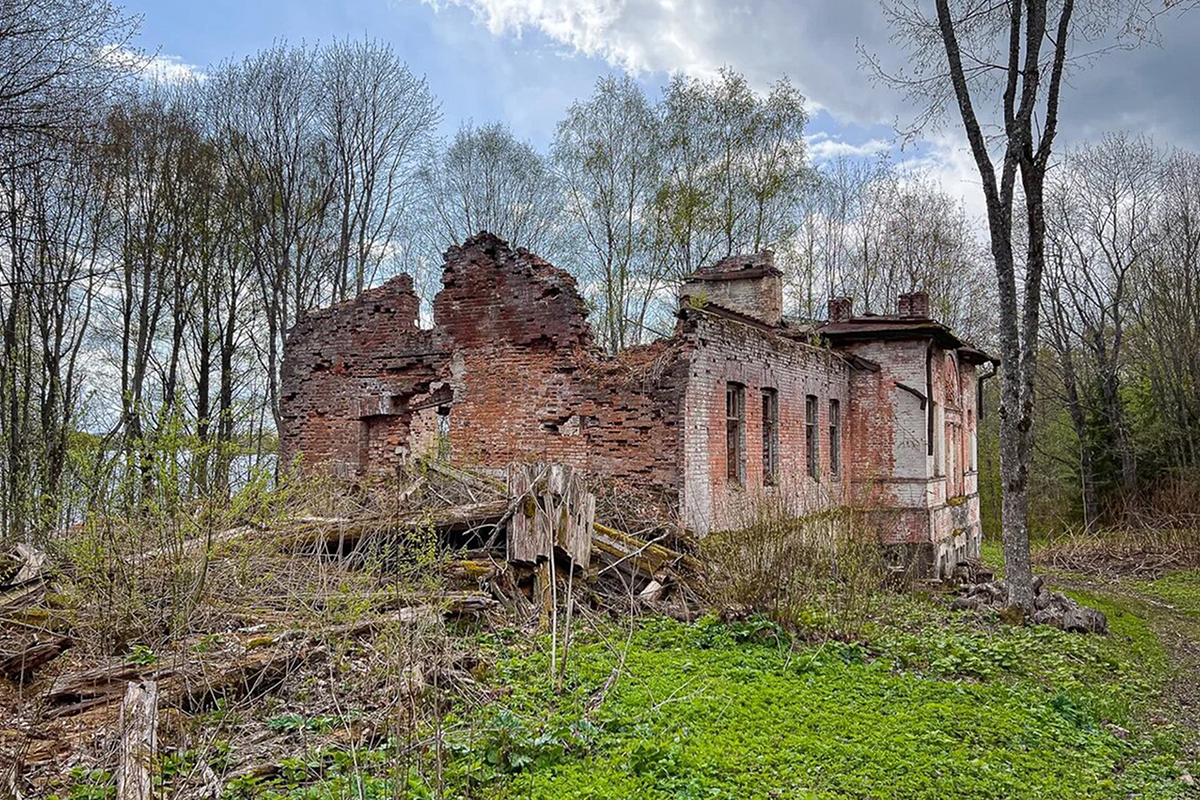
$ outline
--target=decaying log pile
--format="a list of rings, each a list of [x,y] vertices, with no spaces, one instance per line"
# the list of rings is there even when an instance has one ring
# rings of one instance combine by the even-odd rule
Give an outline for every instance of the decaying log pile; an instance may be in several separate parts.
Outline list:
[[[304,517],[287,523],[283,535],[285,546],[298,551],[319,550],[345,552],[354,548],[367,537],[405,535],[418,530],[431,530],[441,536],[474,531],[486,538],[503,522],[510,509],[510,503],[503,497],[475,503],[438,509],[425,509],[389,516],[376,516],[353,518]]]
[[[73,716],[92,708],[114,702],[125,694],[127,686],[132,682],[156,681],[160,704],[191,710],[206,706],[219,697],[239,697],[256,695],[276,684],[292,669],[316,653],[315,649],[272,647],[246,651],[230,661],[209,660],[159,666],[132,661],[117,661],[58,677],[44,690],[44,700],[48,707],[44,715],[48,719]]]
[[[26,682],[36,670],[58,657],[73,644],[73,640],[66,636],[54,636],[48,640],[42,641],[35,639],[17,652],[5,654],[0,652],[0,676],[18,683]]]

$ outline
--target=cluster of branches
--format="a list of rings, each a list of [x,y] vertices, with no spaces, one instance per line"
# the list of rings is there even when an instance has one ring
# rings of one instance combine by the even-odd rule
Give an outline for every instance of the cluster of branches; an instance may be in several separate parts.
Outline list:
[[[193,79],[160,84],[137,72],[149,59],[113,45],[113,30],[132,34],[136,24],[109,7],[79,0],[33,0],[7,12],[0,39],[14,73],[0,78],[0,86],[22,96],[2,108],[0,297],[3,344],[0,361],[1,530],[20,535],[69,522],[85,504],[121,502],[134,510],[156,501],[166,480],[180,499],[229,490],[231,473],[266,453],[278,413],[278,372],[284,336],[302,310],[343,299],[372,284],[401,234],[440,112],[425,84],[385,44],[350,40],[319,48],[278,46]],[[60,25],[76,14],[93,25]]]
[[[742,75],[726,69],[709,81],[676,76],[654,102],[632,78],[600,78],[591,96],[570,106],[547,155],[541,154],[500,125],[463,127],[430,169],[427,196],[436,242],[429,249],[432,264],[437,247],[485,229],[540,253],[579,276],[593,312],[593,326],[599,339],[614,353],[669,327],[678,280],[723,256],[772,248],[788,277],[789,313],[808,318],[822,316],[826,298],[834,294],[852,295],[864,310],[889,311],[898,294],[920,288],[930,292],[945,319],[983,336],[990,311],[985,253],[960,203],[917,174],[901,171],[885,159],[875,162],[845,157],[815,166],[808,160],[803,132],[807,119],[803,97],[784,79],[763,95],[753,92]]]
[[[644,340],[655,313],[665,310],[673,283],[710,261],[737,252],[753,252],[787,238],[794,228],[797,210],[810,182],[803,132],[807,117],[802,96],[785,78],[762,97],[754,92],[742,75],[726,69],[708,81],[678,76],[665,87],[660,102],[651,101],[632,78],[600,78],[591,97],[573,104],[560,124],[549,152],[543,155],[499,125],[462,127],[429,172],[429,211],[443,240],[458,241],[482,229],[537,252],[576,273],[592,306],[597,337],[613,352]]]
[[[1200,468],[1200,158],[1195,153],[1162,150],[1143,137],[1114,134],[1066,152],[1047,186],[1047,260],[1043,300],[1048,358],[1043,364],[1048,402],[1062,412],[1047,414],[1047,425],[1068,422],[1073,437],[1047,436],[1039,449],[1073,471],[1084,523],[1090,528],[1121,514],[1147,511],[1140,499],[1156,500],[1147,489],[1196,478]]]
[[[860,313],[893,313],[899,295],[919,289],[930,293],[932,314],[969,339],[985,345],[994,338],[995,289],[990,277],[989,255],[977,232],[977,223],[968,216],[963,206],[926,177],[900,170],[887,159],[870,162],[841,157],[817,169],[814,189],[805,199],[797,230],[786,244],[784,263],[788,266],[798,317],[821,318],[826,296],[845,296],[853,298]]]

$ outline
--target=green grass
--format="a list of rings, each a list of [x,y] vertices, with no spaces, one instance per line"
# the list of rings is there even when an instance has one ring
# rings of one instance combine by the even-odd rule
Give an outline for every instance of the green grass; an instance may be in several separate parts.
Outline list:
[[[491,669],[479,679],[495,701],[451,706],[444,720],[443,797],[509,800],[720,798],[870,798],[874,800],[983,798],[1184,798],[1190,790],[1178,779],[1183,770],[1200,771],[1182,752],[1178,728],[1149,722],[1149,711],[1171,677],[1172,661],[1156,635],[1146,605],[1120,596],[1072,591],[1073,598],[1106,613],[1111,631],[1106,637],[1069,634],[1046,627],[1002,626],[993,612],[956,614],[925,598],[892,596],[885,618],[869,624],[860,643],[796,641],[767,620],[727,625],[709,617],[689,625],[662,618],[643,618],[631,632],[611,626],[577,631],[560,694],[549,676],[549,641],[509,629],[480,635],[476,646]],[[297,755],[281,775],[259,784],[232,786],[227,798],[322,799],[438,796],[432,754],[404,755],[397,745],[350,757],[336,750]],[[1138,591],[1189,614],[1200,614],[1200,573],[1191,572],[1138,583]],[[597,711],[589,704],[620,660],[625,668]],[[999,543],[984,542],[984,561],[1002,564]]]
[[[1128,585],[1139,591],[1171,606],[1175,610],[1193,619],[1200,620],[1200,570],[1188,570],[1168,574],[1155,580],[1142,581],[1130,580]]]
[[[464,796],[554,798],[805,797],[921,798],[1050,797],[1081,798],[1182,796],[1174,754],[1166,743],[1116,737],[1104,723],[1129,724],[1132,698],[1147,693],[1154,678],[1141,676],[1133,664],[1116,661],[1108,643],[1043,628],[981,631],[953,624],[927,636],[893,631],[881,634],[876,645],[830,645],[792,650],[710,621],[691,627],[664,620],[649,620],[635,633],[626,663],[629,673],[595,717],[598,734],[574,755],[569,752],[531,768],[496,770],[483,750],[464,743],[456,774]],[[562,698],[548,691],[544,654],[514,654],[497,669],[496,680],[513,691],[505,702],[508,714],[529,728],[529,736],[552,734],[580,716],[583,701],[610,671],[614,656],[605,645],[590,641],[576,651],[571,693]]]
[[[613,628],[581,635],[574,644],[562,694],[553,691],[546,641],[529,641],[512,631],[484,636],[480,645],[496,664],[484,681],[502,694],[494,704],[455,708],[444,721],[448,756],[445,796],[465,798],[590,798],[594,800],[690,798],[1165,798],[1186,796],[1170,732],[1138,731],[1132,721],[1165,676],[1166,656],[1142,619],[1109,607],[1112,637],[1078,636],[1047,628],[1003,628],[991,618],[949,614],[924,601],[898,599],[897,625],[876,625],[865,644],[793,644],[774,624],[759,622],[726,626],[709,617],[691,626],[658,617],[640,621],[626,647],[625,633]],[[381,770],[360,784],[339,770],[337,758],[324,754],[308,759],[309,765],[324,762],[322,780],[306,784],[302,770],[287,782],[237,796],[325,798],[390,796],[397,773]],[[588,702],[624,652],[625,672],[597,711],[588,713]],[[400,780],[414,797],[430,797],[433,769],[426,762],[423,781],[405,770]],[[1114,725],[1135,728],[1127,739],[1114,734]],[[380,765],[396,763],[380,750],[373,755]]]
[[[479,680],[496,698],[488,704],[455,704],[444,719],[444,797],[501,800],[522,798],[606,800],[688,798],[938,798],[1168,798],[1189,796],[1179,776],[1184,767],[1200,775],[1199,765],[1186,763],[1171,726],[1141,727],[1145,709],[1169,677],[1170,660],[1146,620],[1111,600],[1079,594],[1077,598],[1106,612],[1112,632],[1108,637],[1068,634],[1047,627],[1003,627],[992,614],[953,614],[933,602],[910,597],[894,597],[887,620],[870,625],[862,643],[799,643],[766,620],[726,625],[710,617],[690,625],[661,618],[643,618],[631,632],[614,627],[581,630],[574,641],[561,694],[549,676],[549,641],[506,630],[479,635],[478,649],[493,666]],[[396,746],[350,756],[336,749],[296,755],[275,778],[228,786],[226,798],[431,798],[437,796],[431,752],[415,756]],[[596,711],[588,705],[622,657],[625,671]]]

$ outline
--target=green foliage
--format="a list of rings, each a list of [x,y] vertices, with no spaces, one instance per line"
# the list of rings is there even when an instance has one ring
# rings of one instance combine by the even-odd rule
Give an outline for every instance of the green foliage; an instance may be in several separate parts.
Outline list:
[[[99,769],[85,769],[81,767],[76,767],[71,770],[71,776],[72,783],[70,792],[64,799],[57,796],[52,796],[47,800],[110,800],[116,796],[116,784],[114,775],[107,770]]]
[[[447,774],[456,796],[563,798],[791,797],[964,798],[982,797],[1083,798],[1183,796],[1174,750],[1163,741],[1114,737],[1107,724],[1135,725],[1136,698],[1148,696],[1161,677],[1159,653],[1142,651],[1148,631],[1139,619],[1118,620],[1113,640],[1067,634],[1050,628],[983,627],[913,600],[893,624],[877,624],[866,642],[810,645],[791,640],[780,626],[764,618],[726,624],[709,616],[690,626],[663,619],[646,619],[633,631],[620,680],[593,715],[586,710],[594,691],[608,678],[623,636],[618,630],[577,638],[562,695],[547,684],[545,653],[518,641],[485,640],[483,646],[498,656],[494,680],[509,689],[500,714],[478,724],[469,708],[453,721],[454,727],[489,731],[474,746],[458,749]],[[547,732],[565,730],[582,720],[594,720],[596,734],[586,747],[551,747],[550,756],[540,760],[525,749]],[[490,748],[495,753],[490,770],[480,766]],[[521,754],[515,764],[504,752]]]
[[[1188,570],[1169,574],[1154,580],[1140,581],[1130,581],[1131,586],[1144,593],[1159,598],[1176,610],[1200,622],[1200,570]]]
[[[450,748],[461,760],[458,768],[464,769],[478,782],[481,775],[492,776],[517,773],[527,770],[544,770],[565,762],[568,758],[588,751],[597,731],[587,719],[576,719],[567,724],[539,725],[506,709],[501,709],[468,737],[451,739]]]

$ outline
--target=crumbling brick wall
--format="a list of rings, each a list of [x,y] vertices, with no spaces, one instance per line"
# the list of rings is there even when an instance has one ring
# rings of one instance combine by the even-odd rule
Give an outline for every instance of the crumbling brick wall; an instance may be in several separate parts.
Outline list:
[[[782,272],[775,267],[773,252],[767,250],[754,254],[729,256],[703,268],[685,279],[679,295],[687,302],[715,305],[748,316],[774,327],[781,322],[783,310]]]
[[[609,358],[594,346],[584,304],[572,276],[522,249],[513,250],[495,236],[483,234],[447,252],[442,291],[434,302],[435,328],[455,344],[450,381],[455,397],[450,420],[452,457],[462,462],[499,466],[514,460],[537,459],[568,464],[607,478],[633,480],[644,486],[674,492],[678,482],[678,425],[685,375],[679,343],[654,343]]]
[[[844,349],[876,364],[879,371],[855,375],[852,397],[852,457],[855,463],[854,499],[858,505],[877,516],[883,543],[910,549],[908,559],[920,561],[923,571],[944,571],[965,556],[977,554],[981,534],[974,449],[977,420],[974,365],[960,363],[957,353],[922,338],[870,341],[847,344]],[[928,409],[932,403],[934,437],[930,453]]]
[[[326,463],[345,476],[390,475],[401,463],[436,447],[439,411],[449,411],[449,455],[460,463],[499,467],[512,461],[537,459],[569,464],[607,478],[626,479],[673,496],[679,484],[679,423],[686,376],[685,342],[663,342],[632,349],[615,358],[604,355],[592,342],[585,306],[570,275],[523,249],[514,249],[486,232],[446,251],[442,290],[434,300],[434,329],[416,329],[417,300],[406,275],[351,301],[305,316],[288,336],[283,376],[281,443],[286,461],[303,451],[306,463]]]
[[[369,465],[378,470],[394,469],[403,453],[409,432],[411,400],[426,392],[444,371],[448,355],[431,332],[417,328],[419,303],[409,276],[402,275],[345,303],[303,315],[288,334],[281,371],[280,442],[285,467],[301,454],[306,463],[323,463],[341,476],[360,474]]]
[[[977,417],[974,367],[938,343],[958,341],[923,315],[920,295],[906,296],[908,315],[885,320],[886,333],[833,340],[834,348],[812,346],[799,330],[779,324],[780,295],[773,266],[737,257],[718,270],[730,302],[754,314],[697,301],[683,305],[674,336],[609,357],[594,346],[575,279],[535,255],[484,233],[448,250],[431,331],[417,328],[418,300],[406,275],[345,303],[303,316],[288,336],[282,373],[280,436],[285,464],[304,454],[306,464],[326,464],[345,477],[387,476],[436,445],[457,462],[492,467],[533,459],[565,463],[598,477],[634,483],[679,506],[684,523],[702,533],[749,523],[760,500],[777,501],[794,514],[852,502],[877,515],[883,541],[918,550],[929,572],[972,552],[979,539],[977,483],[972,458]],[[740,385],[745,403],[739,481],[726,479],[726,387]],[[766,481],[763,466],[763,390],[774,391],[777,425],[775,481]],[[807,397],[816,397],[819,475],[809,476]],[[830,401],[840,403],[841,470],[831,474]],[[834,304],[845,325],[878,325],[852,317],[848,299]],[[931,456],[923,400],[933,403],[936,438]],[[966,361],[987,357],[972,350]]]
[[[499,464],[537,457],[582,467],[584,453],[579,441],[563,437],[542,424],[546,416],[567,416],[571,381],[592,348],[585,307],[571,276],[527,251],[510,249],[502,240],[485,233],[446,251],[442,289],[434,301],[435,329],[452,344],[455,352],[449,381],[455,395],[450,416],[451,446],[454,459],[476,464]]]

